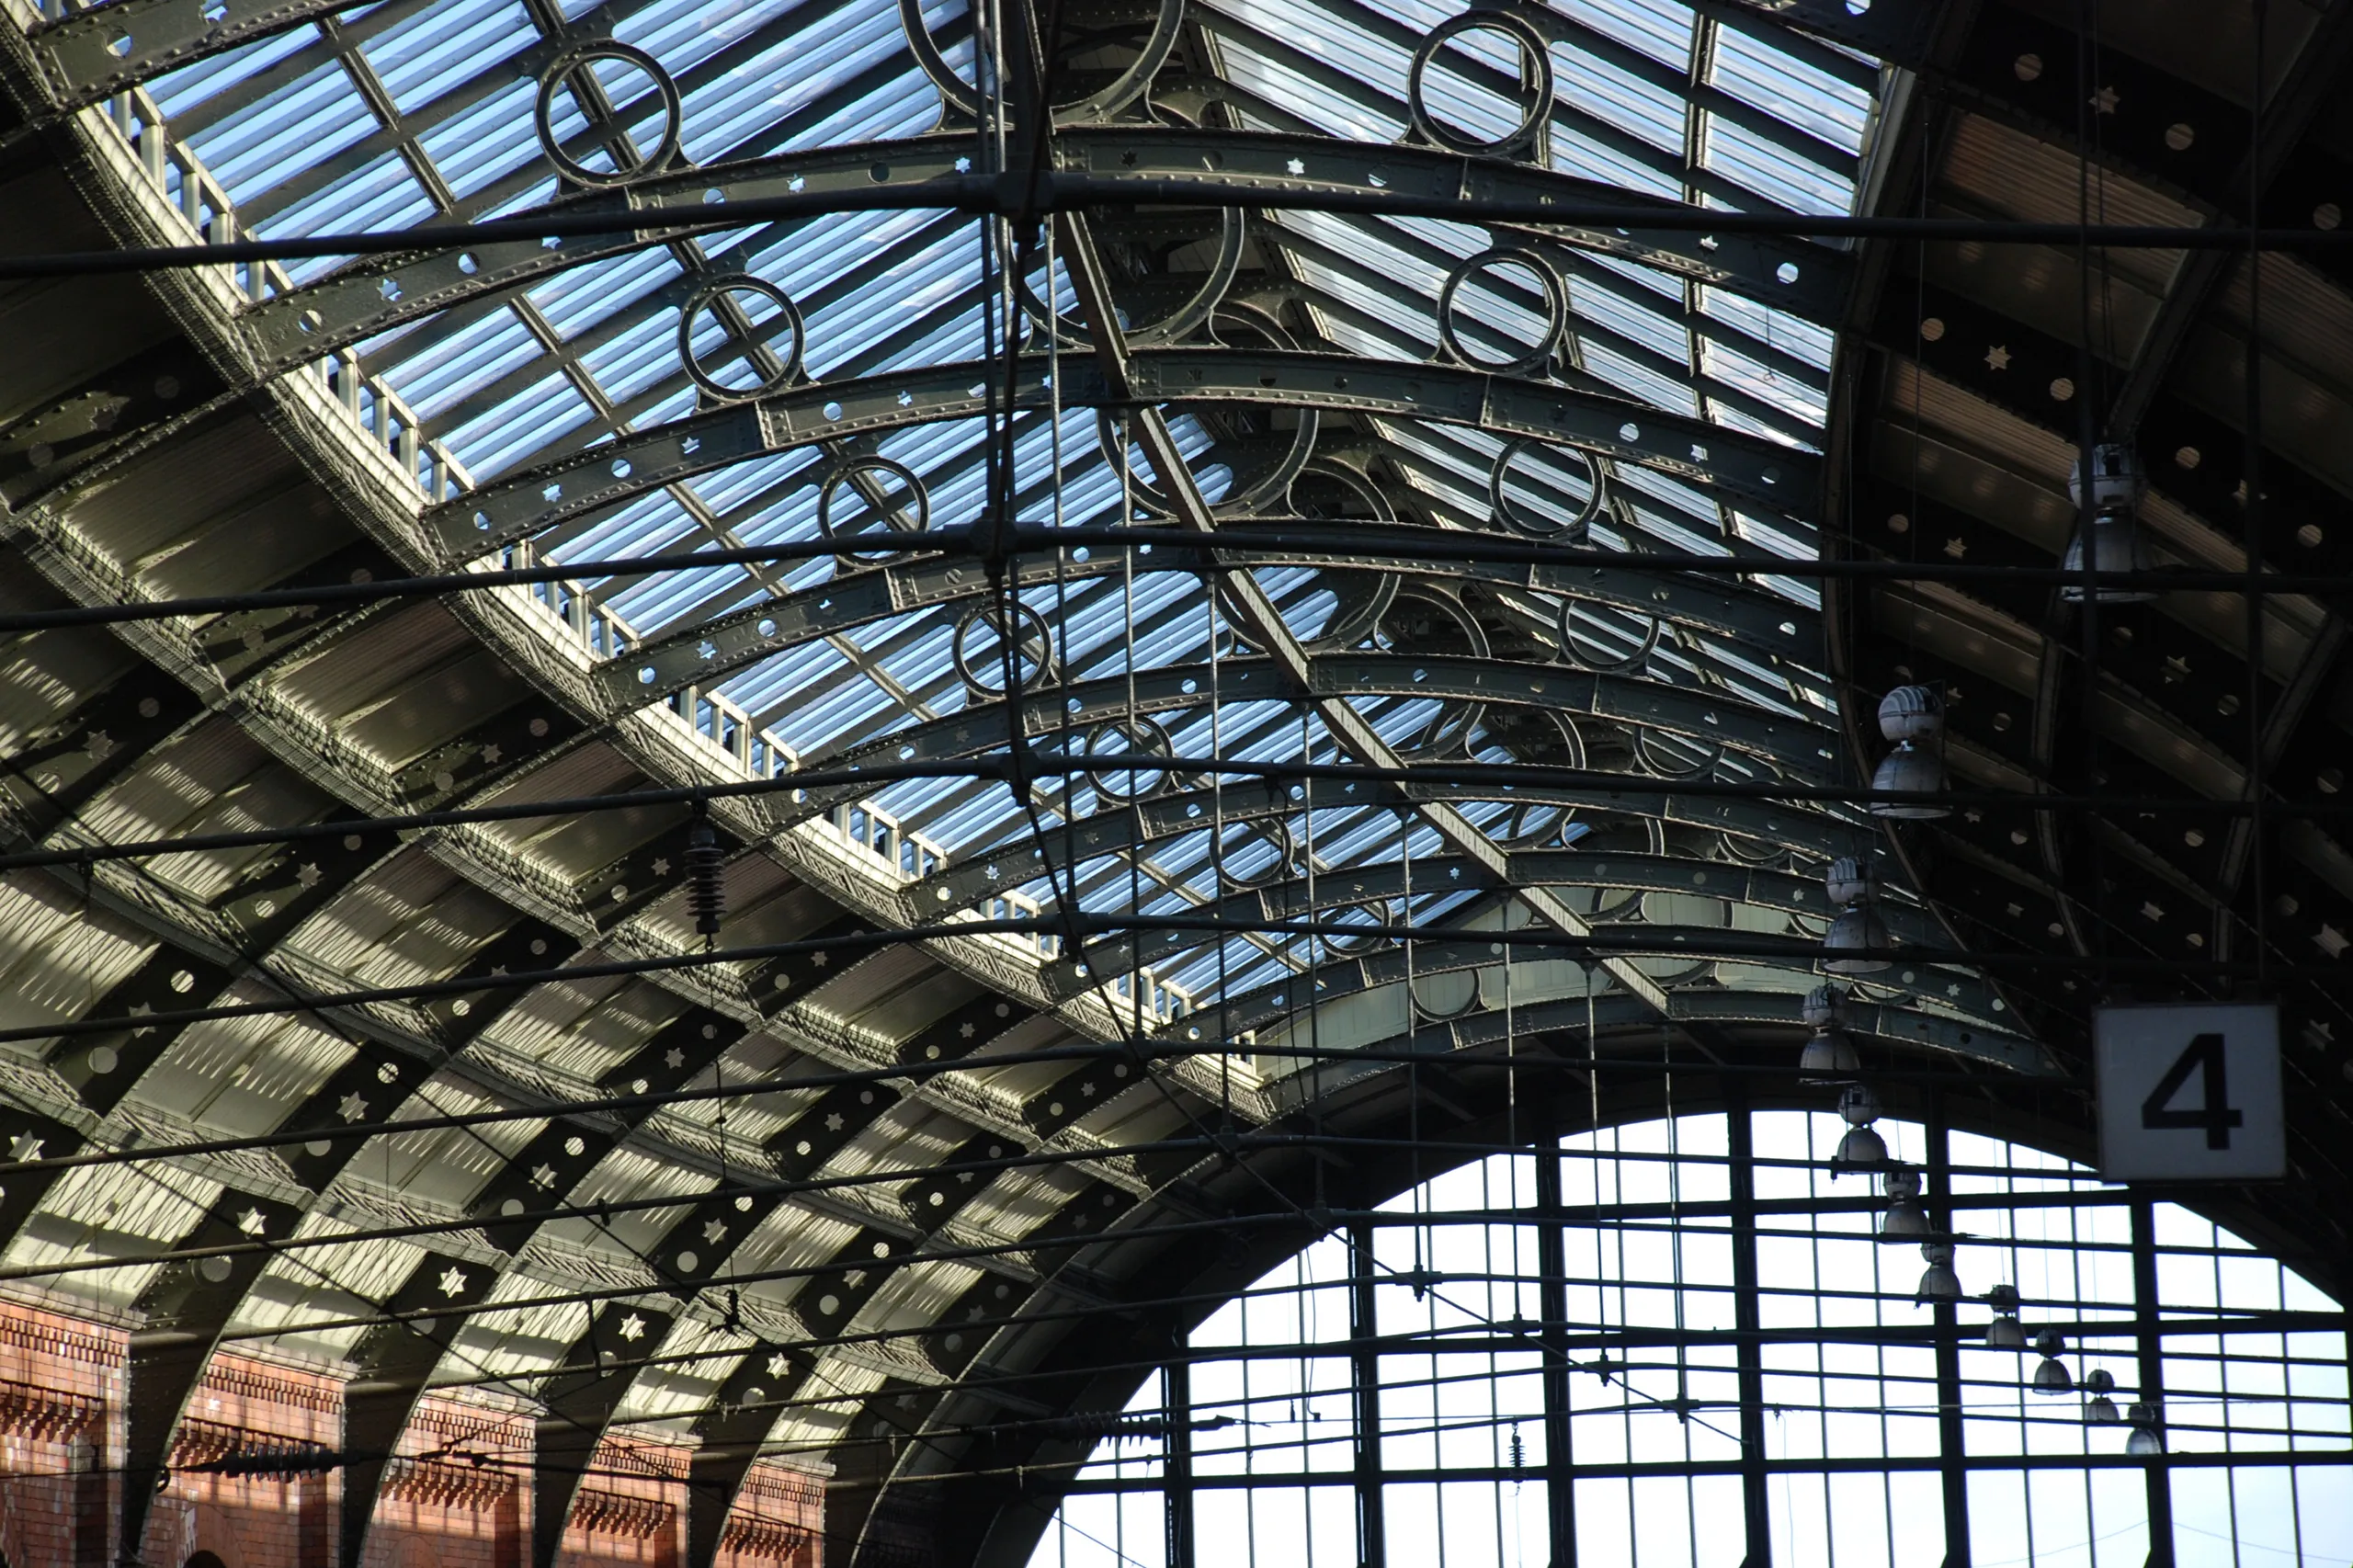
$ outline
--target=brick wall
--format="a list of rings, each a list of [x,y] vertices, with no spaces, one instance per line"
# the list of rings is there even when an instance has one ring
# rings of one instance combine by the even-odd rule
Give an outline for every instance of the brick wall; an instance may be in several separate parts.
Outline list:
[[[191,1396],[174,1445],[171,1479],[155,1500],[137,1559],[156,1568],[335,1568],[342,1479],[334,1468],[306,1474],[225,1475],[186,1468],[229,1457],[341,1449],[342,1382],[322,1371],[220,1353]],[[116,1568],[127,1336],[123,1331],[0,1301],[0,1561],[9,1568]],[[529,1568],[533,1418],[528,1410],[431,1396],[420,1402],[385,1480],[362,1568]],[[662,1435],[608,1434],[583,1479],[556,1568],[706,1568],[684,1563],[688,1449]],[[722,1541],[716,1568],[821,1568],[822,1492],[815,1478],[779,1464],[755,1467]]]

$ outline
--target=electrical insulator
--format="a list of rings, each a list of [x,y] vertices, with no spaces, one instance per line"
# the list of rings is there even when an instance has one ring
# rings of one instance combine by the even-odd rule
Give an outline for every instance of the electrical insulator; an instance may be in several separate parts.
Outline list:
[[[1510,1440],[1510,1467],[1516,1471],[1523,1469],[1525,1464],[1525,1451],[1523,1439],[1519,1430],[1516,1426],[1512,1429]]]
[[[684,857],[688,881],[688,906],[698,933],[709,937],[717,937],[725,910],[724,853],[710,823],[698,819],[690,828]]]

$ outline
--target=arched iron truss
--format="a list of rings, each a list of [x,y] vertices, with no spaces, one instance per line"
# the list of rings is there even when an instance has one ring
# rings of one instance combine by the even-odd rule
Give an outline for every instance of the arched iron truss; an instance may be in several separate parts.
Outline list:
[[[1529,4],[1472,14],[1599,74],[1582,97],[1457,52],[1451,113],[1484,95],[1529,119],[1483,147],[1424,100],[1199,0],[1168,4],[1046,73],[1076,96],[1039,125],[1039,66],[1014,50],[1003,104],[966,85],[973,24],[867,3],[836,55],[796,13],[753,6],[719,43],[686,38],[661,5],[528,6],[494,71],[451,63],[438,90],[404,75],[431,8],[120,0],[0,27],[6,222],[89,250],[485,215],[628,219],[627,226],[279,268],[244,264],[26,287],[0,414],[7,609],[107,604],[819,536],[818,505],[875,521],[832,561],[42,631],[17,641],[0,790],[16,840],[58,846],[857,767],[1009,758],[1011,781],[947,776],[7,873],[0,918],[21,1025],[62,1029],[0,1062],[0,1223],[26,1281],[92,1236],[148,1267],[58,1275],[51,1294],[132,1322],[126,1529],[134,1540],[206,1362],[222,1346],[281,1341],[349,1372],[339,1562],[358,1566],[392,1451],[428,1390],[495,1388],[538,1416],[535,1568],[553,1562],[579,1478],[609,1434],[648,1427],[693,1439],[688,1541],[704,1568],[756,1458],[843,1444],[829,1549],[881,1560],[905,1510],[972,1507],[938,1539],[961,1561],[1007,1562],[990,1483],[960,1474],[978,1427],[1106,1408],[1141,1343],[1199,1316],[1241,1264],[1193,1256],[1222,1227],[1254,1263],[1316,1234],[1323,1168],[1382,1196],[1405,1181],[1406,1102],[1449,1108],[1457,1144],[1649,1107],[1665,1061],[1700,1096],[1786,1098],[1812,967],[1732,940],[1819,941],[1824,864],[1881,840],[1858,805],[1771,792],[1854,783],[1882,655],[1848,596],[1802,585],[1895,490],[1847,450],[1866,357],[1917,352],[1881,253],[1694,224],[1695,214],[1893,200],[1915,83],[1953,75],[1949,7],[1819,0],[1674,7],[1684,51]],[[1858,989],[1847,1025],[1904,1095],[2064,1147],[2083,1126],[2078,1005],[1968,961],[2009,927],[1979,881],[2059,889],[1999,844],[1938,859],[1899,839],[1886,911],[1901,960]],[[1454,760],[1614,773],[1622,790],[1245,778],[1184,763],[1267,757],[1401,770]],[[716,832],[728,913],[713,962],[516,986],[506,976],[698,952],[686,897],[697,826]],[[347,138],[315,157],[247,145],[313,67],[348,94]],[[2025,732],[1956,710],[1958,771],[2041,788],[2050,694]],[[1107,517],[1139,533],[1132,550],[939,551],[926,533]],[[2246,1198],[2230,1220],[2322,1281],[2342,1278],[2302,1198]],[[1001,230],[1029,168],[1140,193]],[[806,104],[749,110],[723,92],[784,51],[814,63]],[[1357,548],[1221,551],[1219,528],[1358,525]],[[1428,559],[1417,540],[1555,540],[1557,564]],[[1381,190],[1461,202],[1453,223],[1316,212]],[[1426,41],[1378,6],[1331,3],[1356,40],[1404,58]],[[1626,224],[1482,221],[1482,201],[1612,209]],[[1644,549],[1754,560],[1737,579],[1613,564]],[[1944,337],[2061,352],[1949,303]],[[311,998],[478,978],[481,989],[305,1008]],[[806,211],[690,234],[718,209],[791,199]],[[188,1023],[173,1012],[267,999],[282,1012]],[[2144,429],[2208,418],[2143,391]],[[2315,1126],[2298,1124],[2302,1166],[2334,1171]],[[2144,769],[2153,797],[2213,782]],[[502,112],[493,76],[544,85]]]

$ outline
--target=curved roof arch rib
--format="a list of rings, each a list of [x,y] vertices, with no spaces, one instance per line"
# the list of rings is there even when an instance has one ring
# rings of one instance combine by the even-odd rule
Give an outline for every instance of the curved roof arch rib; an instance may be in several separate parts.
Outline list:
[[[972,1505],[940,1561],[1004,1562],[1016,1490],[962,1474],[988,1428],[1082,1413],[1243,1277],[1229,1267],[1327,1226],[1336,1186],[1386,1196],[1506,1128],[1634,1116],[1664,1092],[1802,1104],[1793,1069],[1824,939],[1826,866],[1882,845],[1849,727],[1883,662],[1808,571],[1894,483],[1836,427],[1900,332],[1874,252],[1710,226],[1726,214],[1845,214],[1885,195],[1889,83],[1939,69],[1939,6],[1728,0],[1413,10],[1360,0],[1167,0],[1034,45],[1035,6],[398,0],[372,8],[119,0],[0,27],[0,221],[75,249],[375,233],[394,250],[50,280],[0,299],[0,485],[8,612],[153,600],[154,619],[23,629],[0,708],[9,847],[131,844],[436,811],[595,799],[605,810],[374,825],[347,836],[8,869],[0,886],[0,971],[26,1000],[0,1035],[0,1276],[133,1326],[131,1471],[154,1478],[210,1358],[244,1346],[294,1352],[348,1379],[340,1562],[357,1568],[422,1401],[479,1397],[536,1420],[535,1568],[561,1552],[583,1473],[639,1436],[681,1446],[688,1568],[708,1568],[762,1465],[834,1463],[828,1550],[881,1562],[910,1508]],[[1846,1026],[1908,1109],[1948,1099],[1990,1129],[2081,1116],[2081,1062],[2046,992],[1971,958],[1998,919],[1918,893],[1994,857],[1930,856],[1912,834],[1881,877],[1896,963],[1855,983]],[[569,575],[353,603],[164,614],[178,599],[520,566]],[[2034,825],[2025,809],[1950,823],[1959,842]],[[972,87],[975,36],[1005,44],[1003,89]],[[2255,1203],[2232,1222],[2285,1251],[2292,1225]],[[1966,484],[1915,506],[1962,529]],[[1962,722],[1975,762],[2019,749]]]

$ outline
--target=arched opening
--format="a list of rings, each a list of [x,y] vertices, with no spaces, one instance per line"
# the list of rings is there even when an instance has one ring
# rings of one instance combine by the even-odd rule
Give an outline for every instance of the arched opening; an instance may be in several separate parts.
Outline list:
[[[2075,1163],[1995,1138],[1883,1119],[1892,1171],[1835,1173],[1829,1160],[1846,1127],[1827,1113],[1777,1110],[1675,1116],[1562,1139],[1555,1153],[1495,1154],[1432,1177],[1376,1210],[1335,1216],[1334,1231],[1200,1322],[1121,1413],[1095,1419],[1096,1442],[1034,1549],[1030,1568],[1495,1563],[1518,1568],[1577,1562],[1709,1568],[1778,1561],[1870,1568],[1933,1568],[1945,1561],[2108,1568],[2335,1562],[2353,1551],[2353,1462],[2347,1453],[2347,1343],[2340,1303],[2190,1209],[2109,1185]],[[1915,1181],[1917,1204],[1890,1219]]]

